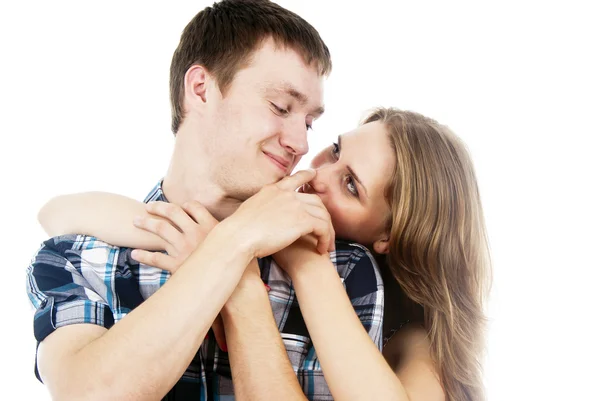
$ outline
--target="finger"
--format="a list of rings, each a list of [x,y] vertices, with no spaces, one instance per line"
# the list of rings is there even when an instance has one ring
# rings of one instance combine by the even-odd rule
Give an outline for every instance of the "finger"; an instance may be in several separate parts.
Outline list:
[[[322,219],[313,217],[312,215],[309,216],[312,217],[306,220],[310,220],[309,225],[310,227],[305,234],[313,234],[317,239],[317,251],[322,254],[327,253],[327,249],[329,248],[331,240],[330,224],[326,221]]]
[[[313,208],[308,208],[310,214],[318,218],[328,221],[330,228],[329,227],[330,232],[329,236],[330,240],[327,249],[328,252],[335,251],[335,231],[331,222],[331,217],[328,210],[327,210],[322,202],[321,198],[317,195],[311,194],[297,193],[296,195],[298,199],[299,199],[307,205],[313,206]]]
[[[322,205],[316,206],[306,204],[305,209],[306,213],[312,217],[321,221],[315,226],[313,233],[318,236],[319,241],[317,247],[320,253],[326,253],[331,250],[335,250],[335,234],[329,213]]]
[[[178,269],[173,259],[167,255],[160,252],[152,252],[144,250],[138,249],[132,250],[131,256],[132,258],[142,264],[154,267],[174,273]]]
[[[321,199],[318,195],[305,193],[297,192],[295,194],[296,198],[304,203],[322,207],[322,208],[326,209]]]
[[[151,214],[166,219],[169,223],[180,231],[187,232],[193,230],[196,224],[194,220],[185,212],[183,208],[177,205],[166,202],[158,201],[150,202],[146,205],[146,210]]]
[[[333,226],[330,222],[330,242],[328,250],[330,252],[335,252],[335,231]]]
[[[328,231],[327,234],[322,236],[323,237],[319,237],[319,242],[317,246],[317,249],[319,253],[324,254],[328,254],[328,252],[331,242],[331,237]]]
[[[212,228],[218,222],[206,208],[197,201],[191,201],[189,202],[185,202],[182,206],[183,209],[195,223],[202,225],[207,225]]]
[[[279,181],[276,185],[279,188],[283,190],[288,190],[292,191],[297,189],[297,188],[313,179],[316,175],[316,171],[312,169],[297,171],[294,175],[286,177]]]
[[[134,219],[133,223],[135,227],[145,230],[156,235],[168,243],[176,247],[178,243],[182,241],[183,234],[169,222],[159,217],[153,217],[149,216],[139,216]]]
[[[319,196],[314,194],[296,193],[296,197],[301,201],[307,205],[311,205],[318,208],[322,210],[323,212],[318,211],[317,209],[310,209],[313,211],[312,215],[316,217],[321,218],[328,221],[330,226],[330,244],[328,248],[331,252],[335,250],[335,231],[331,222],[331,216]]]
[[[324,229],[326,230],[322,234],[317,236],[318,239],[317,250],[320,254],[324,254],[328,253],[328,250],[330,246],[331,240],[330,233],[328,229]]]
[[[317,206],[310,204],[305,204],[304,206],[304,210],[313,217],[317,218],[324,221],[326,223],[330,225],[331,223],[331,219],[329,214],[327,210],[323,207]]]

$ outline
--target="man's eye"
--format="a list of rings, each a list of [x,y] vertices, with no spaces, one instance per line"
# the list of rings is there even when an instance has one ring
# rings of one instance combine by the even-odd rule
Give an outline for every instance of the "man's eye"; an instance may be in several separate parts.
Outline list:
[[[277,113],[281,115],[287,115],[289,113],[288,110],[282,108],[277,106],[276,104],[272,103],[271,104]]]

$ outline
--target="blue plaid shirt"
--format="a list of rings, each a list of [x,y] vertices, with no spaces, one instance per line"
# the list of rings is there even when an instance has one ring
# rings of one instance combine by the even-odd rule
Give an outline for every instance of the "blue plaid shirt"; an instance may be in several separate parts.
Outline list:
[[[157,291],[169,279],[169,273],[137,262],[131,258],[131,249],[109,245],[93,237],[81,235],[70,235],[51,238],[43,243],[27,269],[27,289],[30,300],[36,310],[34,318],[34,336],[39,343],[55,330],[66,325],[86,323],[99,325],[109,329],[128,313]],[[275,319],[291,363],[306,396],[311,400],[333,400],[301,313],[292,284],[286,273],[269,257],[258,260],[263,281],[271,287],[269,296]],[[381,351],[384,302],[383,281],[377,264],[367,249],[358,244],[338,241],[334,252],[330,255],[356,312],[366,331]],[[221,352],[211,334],[203,343],[183,376],[166,396],[164,400],[235,400],[227,352]],[[159,183],[146,198],[144,202],[166,200]]]

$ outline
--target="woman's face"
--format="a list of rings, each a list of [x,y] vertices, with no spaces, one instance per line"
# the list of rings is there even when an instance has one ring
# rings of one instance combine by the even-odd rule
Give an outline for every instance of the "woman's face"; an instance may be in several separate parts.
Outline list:
[[[384,196],[384,192],[390,180],[395,164],[395,155],[389,141],[385,126],[379,122],[373,122],[361,126],[354,130],[340,136],[338,142],[323,150],[312,160],[311,165],[317,172],[315,178],[302,188],[303,192],[317,194],[329,212],[337,237],[358,242],[371,247],[378,240],[387,238],[388,234],[385,232],[386,222],[390,210]]]

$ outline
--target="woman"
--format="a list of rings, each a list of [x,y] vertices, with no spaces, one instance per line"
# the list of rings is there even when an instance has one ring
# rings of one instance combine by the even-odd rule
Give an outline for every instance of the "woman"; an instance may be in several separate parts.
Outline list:
[[[480,400],[485,398],[482,384],[481,365],[484,337],[484,301],[488,290],[489,260],[482,210],[473,166],[465,147],[452,132],[435,121],[418,114],[394,109],[377,109],[368,116],[358,129],[339,137],[339,141],[317,155],[310,165],[318,171],[316,177],[300,191],[317,194],[329,212],[337,237],[361,243],[380,256],[385,284],[385,325],[387,330],[383,356],[389,367],[383,367],[382,356],[373,354],[373,348],[348,303],[338,278],[325,267],[331,263],[318,255],[307,237],[273,256],[292,279],[304,318],[332,393],[338,399],[351,399],[358,394],[350,372],[342,372],[340,343],[351,341],[355,359],[377,375],[370,384],[371,392],[389,390],[400,399]],[[180,234],[161,225],[148,225],[148,219],[137,219],[137,225],[150,232],[134,232],[128,222],[144,211],[141,203],[105,194],[87,194],[55,199],[40,212],[40,219],[45,229],[52,235],[71,232],[88,233],[112,243],[149,249],[165,249],[171,256],[139,250],[135,259],[173,271],[197,244],[195,239],[172,240]],[[310,274],[319,274],[319,282],[325,283],[329,298],[325,303],[319,301]],[[88,222],[91,206],[100,204],[112,212]],[[345,328],[343,341],[327,328],[333,318]],[[115,217],[124,230],[114,230]],[[150,205],[148,209],[160,214],[160,207]],[[115,206],[106,207],[107,200]]]

